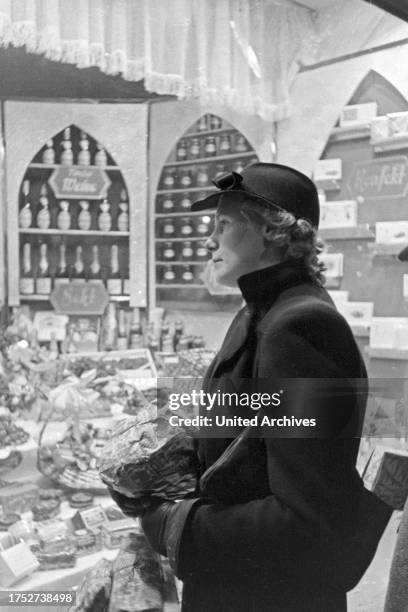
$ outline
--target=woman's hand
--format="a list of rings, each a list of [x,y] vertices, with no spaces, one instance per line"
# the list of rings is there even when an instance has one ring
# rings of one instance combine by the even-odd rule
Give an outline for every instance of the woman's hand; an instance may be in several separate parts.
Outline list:
[[[134,518],[139,517],[148,509],[151,504],[151,498],[147,497],[136,498],[132,498],[128,497],[123,494],[119,493],[112,488],[108,486],[108,490],[112,498],[116,503],[125,515]]]

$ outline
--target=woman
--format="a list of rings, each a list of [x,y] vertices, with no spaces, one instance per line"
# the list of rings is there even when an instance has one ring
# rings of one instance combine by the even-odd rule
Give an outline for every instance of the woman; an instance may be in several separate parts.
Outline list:
[[[335,612],[346,610],[346,592],[357,584],[371,560],[392,510],[364,488],[355,466],[366,398],[366,371],[351,331],[323,287],[316,232],[320,216],[316,187],[307,177],[294,169],[276,164],[256,163],[238,173],[227,174],[216,181],[219,192],[193,205],[192,211],[217,207],[214,230],[207,242],[218,283],[238,285],[247,304],[232,322],[221,349],[207,373],[204,386],[207,392],[221,391],[283,392],[284,401],[279,414],[317,420],[317,427],[283,428],[271,434],[272,428],[242,427],[232,436],[220,437],[219,431],[198,441],[197,449],[202,471],[196,498],[174,503],[160,502],[151,505],[142,515],[142,526],[154,549],[165,555],[184,584],[183,612],[292,612],[309,611]],[[254,416],[252,409],[238,405],[212,408],[225,415]],[[270,405],[258,413],[275,417],[276,409]]]

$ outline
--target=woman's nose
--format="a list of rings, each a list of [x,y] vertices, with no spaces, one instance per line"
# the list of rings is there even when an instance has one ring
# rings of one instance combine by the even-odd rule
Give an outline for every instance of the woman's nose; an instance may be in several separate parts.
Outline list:
[[[210,252],[215,251],[217,247],[217,243],[214,237],[214,232],[205,240],[204,244],[205,248]]]

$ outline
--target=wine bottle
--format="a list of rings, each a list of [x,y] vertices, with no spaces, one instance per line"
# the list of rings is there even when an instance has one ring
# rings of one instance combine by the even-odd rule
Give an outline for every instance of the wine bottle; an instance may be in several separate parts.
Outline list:
[[[129,215],[128,210],[129,206],[128,204],[126,191],[124,188],[121,192],[121,199],[119,203],[119,207],[120,211],[117,218],[117,230],[127,232],[129,229]]]
[[[53,361],[59,357],[59,351],[58,344],[56,336],[56,332],[51,332],[50,337],[49,347],[48,350],[48,354],[50,361]]]
[[[63,200],[59,202],[60,210],[58,214],[57,221],[57,227],[64,231],[70,229],[71,223],[71,216],[69,210],[69,203],[67,200]]]
[[[60,161],[61,165],[73,165],[74,159],[72,148],[71,136],[71,132],[69,127],[64,130],[63,139],[61,145],[63,150],[61,154]]]
[[[24,180],[22,189],[23,197],[23,205],[19,213],[19,227],[23,229],[27,229],[27,228],[31,227],[32,221],[32,213],[31,204],[29,200],[30,188],[30,183],[28,180]]]
[[[107,156],[106,152],[102,144],[98,142],[96,146],[97,146],[97,151],[95,155],[94,162],[95,166],[101,167],[105,167],[108,163]]]
[[[54,288],[62,284],[67,284],[69,281],[69,272],[66,260],[66,245],[62,242],[59,247],[59,260],[58,267],[55,274],[54,281]]]
[[[48,192],[47,187],[45,183],[43,183],[40,188],[39,209],[36,219],[37,227],[41,229],[48,229],[50,225],[50,214],[49,207]]]
[[[118,246],[114,244],[111,246],[110,263],[107,279],[107,290],[110,295],[120,295],[122,290],[122,281],[119,266],[119,259]]]
[[[120,308],[118,315],[118,324],[117,347],[118,350],[126,350],[128,347],[128,338],[126,324],[126,314],[124,310]]]
[[[174,332],[175,330],[174,337],[174,350],[177,351],[178,349],[179,342],[181,338],[184,334],[184,326],[183,321],[179,320],[176,320],[175,325]]]
[[[140,321],[140,313],[139,308],[134,308],[133,311],[132,320],[130,330],[130,348],[143,348],[143,336],[142,329]]]
[[[99,257],[99,249],[97,245],[93,245],[92,250],[92,260],[88,272],[88,281],[97,284],[103,284],[102,268],[101,267]]]
[[[81,131],[80,136],[79,147],[80,145],[80,150],[78,154],[78,158],[77,163],[82,166],[86,166],[90,165],[91,158],[89,148],[89,141],[87,136],[85,132]]]
[[[85,200],[80,200],[79,205],[81,209],[78,216],[78,229],[86,231],[91,228],[91,215],[89,209],[89,202]]]
[[[40,257],[37,269],[36,280],[36,290],[37,294],[44,295],[49,295],[51,292],[51,278],[48,259],[47,252],[47,244],[43,242],[40,246]]]
[[[107,232],[111,230],[112,224],[112,218],[110,212],[109,213],[110,206],[106,198],[100,205],[101,212],[98,217],[98,227],[100,231]]]
[[[29,295],[34,293],[34,277],[31,258],[31,247],[30,243],[26,242],[23,247],[23,251],[22,266],[19,285],[20,290],[20,294]]]
[[[55,164],[55,152],[52,139],[51,139],[46,142],[46,146],[43,152],[42,157],[42,163],[45,164],[50,165]]]
[[[101,350],[109,351],[110,350],[115,350],[117,345],[118,324],[117,317],[117,306],[115,302],[110,302],[108,305],[105,317],[104,318],[102,326],[101,343]]]
[[[73,265],[71,277],[72,277],[72,282],[79,283],[85,282],[85,268],[83,260],[83,251],[82,246],[76,246],[76,251],[75,260]]]

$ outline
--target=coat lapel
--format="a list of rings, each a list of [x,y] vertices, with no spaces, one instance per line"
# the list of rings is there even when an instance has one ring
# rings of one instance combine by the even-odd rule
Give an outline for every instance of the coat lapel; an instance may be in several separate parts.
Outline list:
[[[216,378],[217,373],[221,366],[239,351],[245,342],[251,325],[251,313],[248,307],[244,307],[237,315],[229,329],[219,352],[213,362],[212,366],[207,374],[206,378]]]

